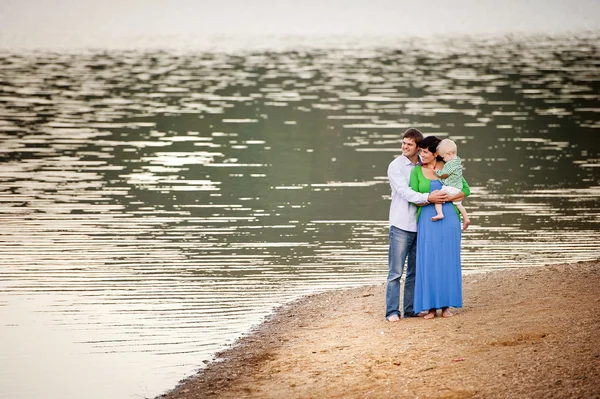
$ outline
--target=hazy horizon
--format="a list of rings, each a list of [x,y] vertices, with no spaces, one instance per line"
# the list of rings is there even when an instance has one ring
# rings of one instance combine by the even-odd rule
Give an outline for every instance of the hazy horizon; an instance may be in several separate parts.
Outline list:
[[[435,0],[425,3],[406,3],[384,0],[375,0],[368,3],[356,0],[338,1],[323,1],[309,0],[299,3],[284,0],[276,2],[261,0],[246,2],[238,0],[225,0],[218,3],[205,1],[177,0],[131,0],[124,2],[110,0],[100,3],[84,0],[49,0],[44,2],[0,0],[0,49],[56,49],[97,47],[106,48],[157,47],[203,47],[216,37],[232,37],[251,41],[258,37],[284,38],[288,36],[302,37],[333,36],[352,38],[373,37],[418,37],[472,35],[494,35],[551,33],[555,34],[597,31],[600,26],[600,2],[587,0],[574,2],[537,0],[525,2],[510,0],[500,4],[487,0],[467,0],[450,3]]]

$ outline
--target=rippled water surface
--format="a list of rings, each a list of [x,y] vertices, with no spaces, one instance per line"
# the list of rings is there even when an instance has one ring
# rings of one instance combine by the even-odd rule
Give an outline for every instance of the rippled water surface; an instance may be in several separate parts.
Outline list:
[[[596,259],[600,257],[597,233],[600,229],[599,37],[579,36],[399,42],[397,46],[224,53],[94,51],[70,53],[0,51],[0,398],[81,398],[150,398],[171,388],[260,321],[277,306],[307,293],[366,284],[383,284],[387,269],[387,216],[390,190],[386,175],[387,164],[400,153],[400,134],[409,127],[456,140],[473,194],[465,203],[473,223],[462,239],[464,272]]]

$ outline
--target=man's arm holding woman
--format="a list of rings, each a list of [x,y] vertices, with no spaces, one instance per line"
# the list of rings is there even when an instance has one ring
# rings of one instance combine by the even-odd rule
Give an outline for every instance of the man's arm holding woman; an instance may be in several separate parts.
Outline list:
[[[438,190],[430,193],[421,193],[414,190],[409,186],[409,181],[398,168],[388,168],[388,178],[393,190],[397,192],[405,199],[410,202],[420,206],[430,203],[442,203],[448,200],[448,195]]]

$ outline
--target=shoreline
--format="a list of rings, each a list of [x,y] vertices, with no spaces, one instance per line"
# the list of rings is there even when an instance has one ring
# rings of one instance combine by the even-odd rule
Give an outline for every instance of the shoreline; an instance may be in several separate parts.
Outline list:
[[[463,275],[463,309],[455,309],[455,317],[426,320],[419,318],[403,319],[398,323],[387,322],[384,317],[384,284],[332,291],[306,296],[280,307],[262,323],[227,349],[217,354],[214,360],[196,374],[182,381],[172,390],[156,397],[162,399],[222,398],[291,398],[357,397],[366,398],[399,397],[450,398],[489,397],[600,397],[600,339],[597,334],[600,326],[596,313],[600,303],[600,260],[568,264],[550,265]]]

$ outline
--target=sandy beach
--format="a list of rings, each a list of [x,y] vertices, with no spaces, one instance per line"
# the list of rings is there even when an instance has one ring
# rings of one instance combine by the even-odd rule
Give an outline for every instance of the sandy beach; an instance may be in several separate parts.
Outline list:
[[[469,275],[463,278],[464,308],[455,310],[455,317],[431,319],[412,318],[393,323],[384,320],[384,285],[334,291],[307,297],[284,306],[250,334],[222,353],[198,374],[187,379],[160,399],[220,398],[600,398],[600,324],[598,314],[600,307],[600,261],[578,263],[533,267]]]

